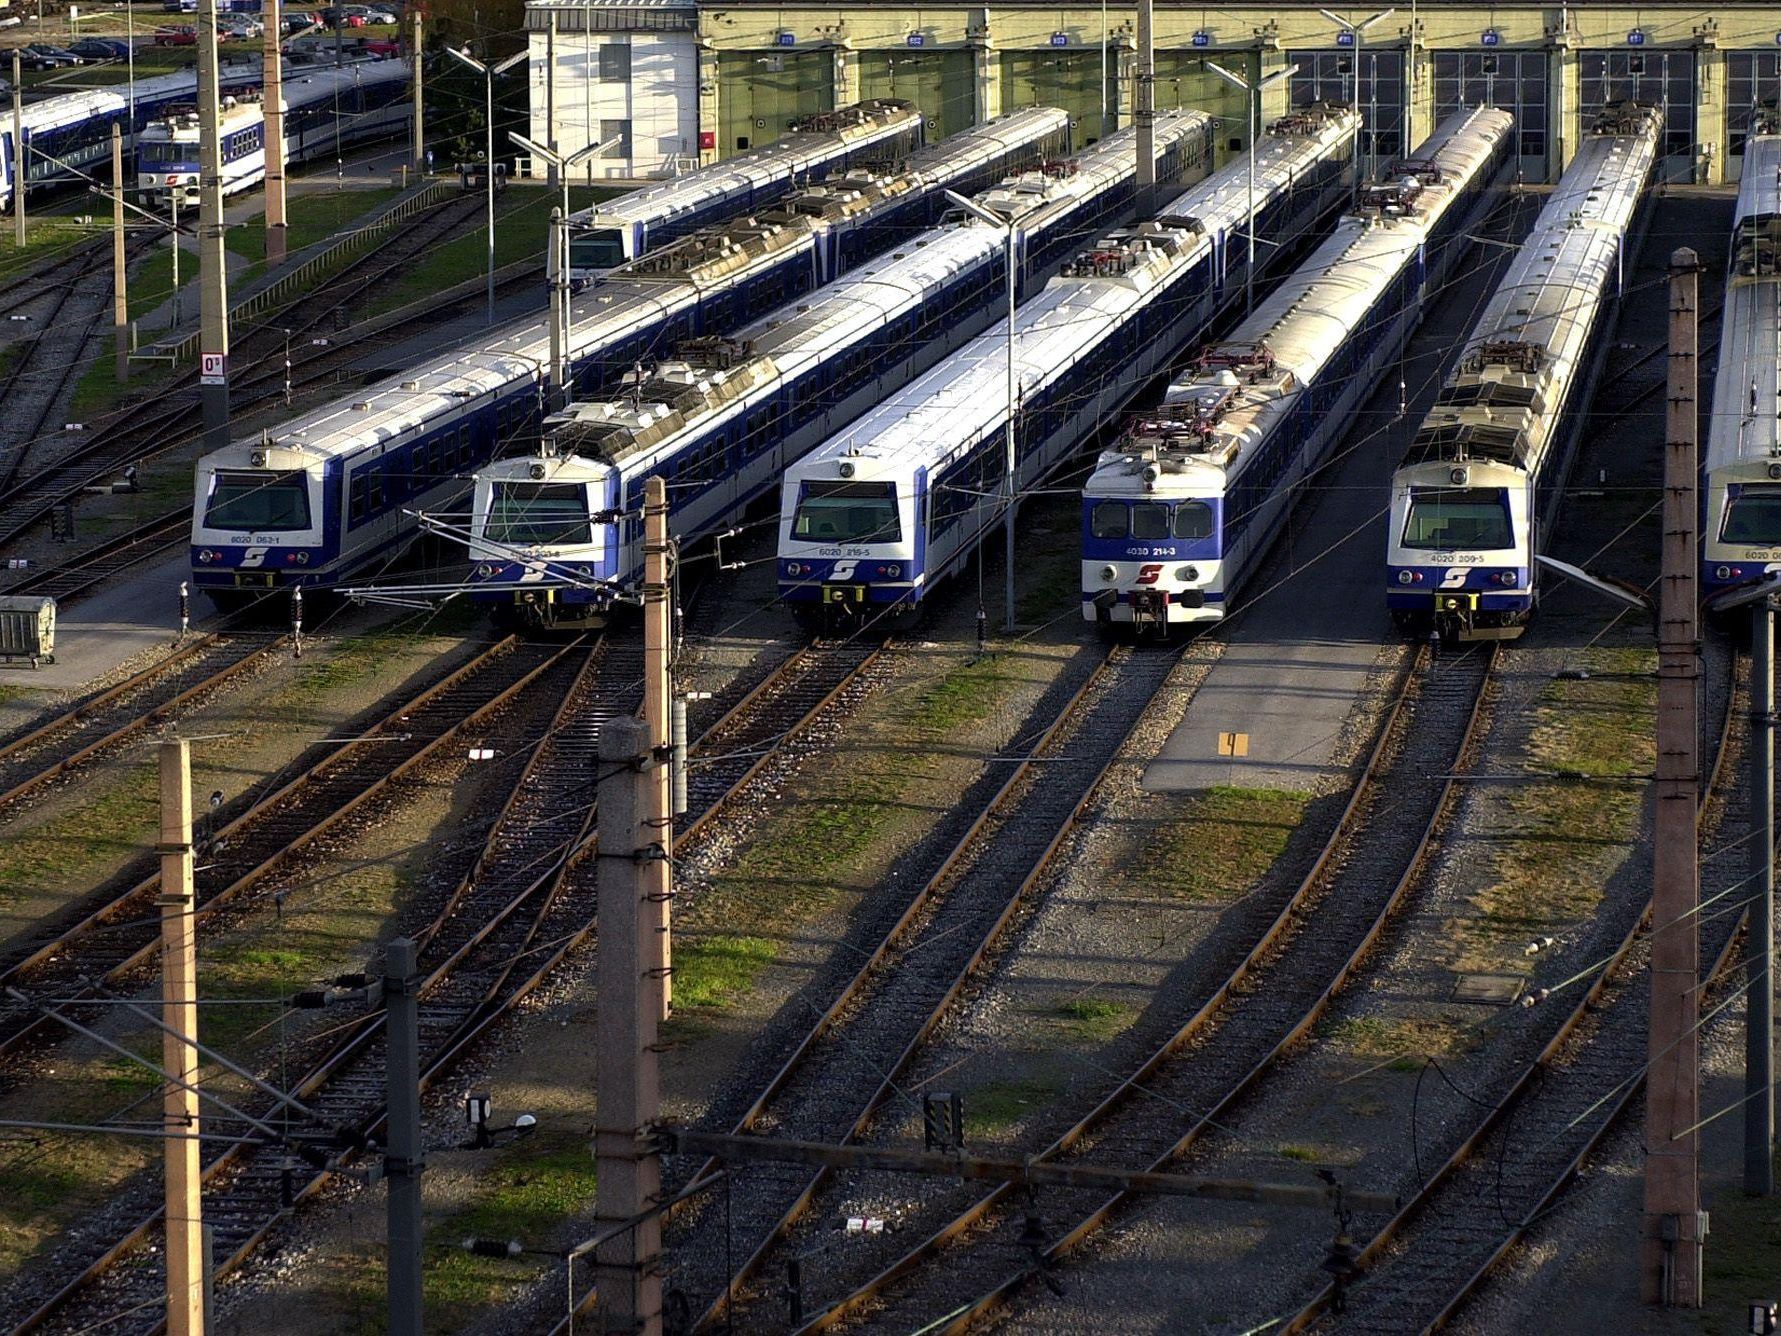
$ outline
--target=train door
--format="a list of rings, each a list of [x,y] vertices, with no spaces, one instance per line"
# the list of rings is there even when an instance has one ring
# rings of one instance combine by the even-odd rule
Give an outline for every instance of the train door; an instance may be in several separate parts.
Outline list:
[[[1580,109],[1584,134],[1602,108],[1631,98],[1661,106],[1664,114],[1663,155],[1658,170],[1659,181],[1690,182],[1696,178],[1695,135],[1696,60],[1693,49],[1637,49],[1585,50],[1580,53]]]
[[[1341,102],[1358,108],[1362,121],[1358,141],[1359,169],[1369,178],[1407,152],[1403,139],[1404,111],[1404,56],[1400,49],[1360,47],[1343,50],[1298,50],[1288,52],[1288,64],[1299,67],[1291,79],[1290,96],[1294,107],[1321,101]]]
[[[1484,51],[1437,51],[1433,53],[1433,112],[1435,125],[1460,110],[1490,105],[1513,114],[1519,164],[1524,180],[1543,183],[1554,175],[1549,155],[1554,146],[1548,131],[1548,53],[1544,50],[1498,50]]]
[[[746,51],[717,53],[720,88],[724,90],[719,105],[718,156],[730,156],[769,144],[787,134],[793,120],[831,109],[833,101],[833,57],[831,52],[783,50],[765,53]]]
[[[1729,182],[1741,179],[1745,144],[1754,110],[1760,105],[1781,99],[1781,50],[1734,50],[1726,52],[1727,160],[1725,164],[1725,179]]]
[[[972,126],[976,118],[976,99],[973,70],[973,52],[963,50],[863,50],[858,57],[858,81],[861,99],[885,98],[912,101],[925,117],[928,144]]]

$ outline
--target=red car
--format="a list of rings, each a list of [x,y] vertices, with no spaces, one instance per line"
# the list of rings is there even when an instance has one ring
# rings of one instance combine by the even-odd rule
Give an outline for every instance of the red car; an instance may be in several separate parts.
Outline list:
[[[154,34],[154,45],[159,46],[180,46],[196,44],[196,27],[179,25],[157,27]]]

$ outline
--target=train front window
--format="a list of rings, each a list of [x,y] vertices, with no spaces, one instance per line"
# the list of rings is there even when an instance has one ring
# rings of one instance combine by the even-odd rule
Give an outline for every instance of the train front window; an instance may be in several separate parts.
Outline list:
[[[205,515],[205,527],[212,529],[265,532],[302,530],[310,526],[307,478],[301,471],[279,473],[217,473],[214,477]]]
[[[1094,504],[1090,513],[1090,528],[1094,538],[1104,540],[1118,540],[1127,538],[1129,534],[1129,507],[1125,501],[1109,500]]]
[[[1505,489],[1413,488],[1407,520],[1401,541],[1405,548],[1428,550],[1498,550],[1513,547]]]
[[[1174,507],[1173,526],[1173,536],[1177,539],[1204,539],[1212,536],[1214,528],[1212,507],[1202,502],[1183,502]]]
[[[619,230],[607,228],[590,231],[572,237],[570,244],[570,265],[573,270],[605,270],[621,266],[626,260],[622,235]]]
[[[515,546],[588,544],[591,540],[591,525],[583,486],[576,484],[546,484],[497,482],[492,484],[489,513],[484,534],[490,541]]]
[[[1727,506],[1720,537],[1722,542],[1764,547],[1781,545],[1781,487],[1757,486],[1744,486]]]
[[[194,143],[156,142],[147,142],[140,145],[138,149],[139,163],[178,163],[196,160],[198,146]]]
[[[1169,537],[1169,509],[1166,505],[1150,502],[1138,502],[1132,506],[1132,537],[1141,540],[1159,540]]]
[[[901,531],[894,486],[890,483],[815,482],[803,484],[793,520],[793,538],[799,541],[822,543],[901,542]]]

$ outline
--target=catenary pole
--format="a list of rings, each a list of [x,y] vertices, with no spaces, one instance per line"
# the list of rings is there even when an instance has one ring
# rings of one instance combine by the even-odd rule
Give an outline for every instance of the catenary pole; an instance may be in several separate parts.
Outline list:
[[[189,743],[183,739],[164,740],[159,747],[161,890],[163,1069],[170,1077],[163,1089],[165,1196],[166,1325],[170,1336],[200,1336],[204,1329],[205,1276],[201,1200],[201,1128],[199,1120],[194,872]]]
[[[1752,609],[1751,754],[1750,792],[1753,890],[1747,952],[1744,1191],[1766,1197],[1774,1192],[1773,1149],[1774,1130],[1773,1005],[1775,809],[1774,606],[1766,597]]]
[[[426,172],[425,149],[423,83],[423,13],[420,4],[411,6],[412,32],[411,44],[413,117],[412,126],[412,165],[415,176],[420,179]]]
[[[671,774],[665,761],[671,747],[672,662],[671,540],[665,479],[658,475],[646,479],[644,496],[645,526],[644,633],[645,641],[645,719],[649,744],[656,761],[646,781],[645,843],[659,848],[663,856],[642,863],[643,895],[642,910],[647,920],[645,938],[650,944],[644,987],[649,996],[646,1004],[664,1021],[672,1010],[672,958],[671,935],[672,871],[666,852],[672,849]]]
[[[27,150],[23,136],[22,103],[22,69],[20,52],[16,47],[12,53],[12,91],[13,191],[16,246],[23,248],[26,243],[26,182],[28,177]]]
[[[264,254],[268,267],[282,263],[286,255],[288,227],[287,220],[284,139],[284,114],[282,98],[282,43],[283,37],[282,0],[262,0],[262,18],[264,22],[262,68],[265,171],[265,223]]]
[[[648,974],[655,947],[647,931],[642,856],[653,835],[642,824],[652,778],[648,728],[635,718],[617,717],[602,725],[598,743],[599,874],[596,1087],[600,1094],[594,1140],[596,1167],[596,1233],[610,1236],[595,1252],[598,1329],[609,1336],[661,1336],[660,1219],[652,1213],[660,1198],[660,1160],[653,1144],[653,1127],[659,1116],[658,1012]]]
[[[1005,352],[1007,374],[1006,379],[1005,468],[1007,494],[1004,521],[1005,551],[1005,628],[1011,635],[1017,628],[1015,581],[1017,480],[1017,429],[1018,401],[1015,338],[1016,304],[1016,226],[1011,218],[1006,225],[1005,250],[1007,313]]]
[[[1696,825],[1699,796],[1698,692],[1700,671],[1696,573],[1697,362],[1698,256],[1682,247],[1671,256],[1668,379],[1659,614],[1656,804],[1646,1099],[1644,1194],[1640,1266],[1643,1301],[1692,1308],[1700,1303],[1701,1255],[1698,1167],[1698,919],[1699,894]]]
[[[1135,112],[1138,157],[1136,178],[1138,215],[1143,218],[1153,209],[1156,184],[1154,126],[1154,61],[1153,0],[1137,0],[1137,70]]]
[[[229,403],[227,368],[229,348],[222,181],[221,108],[217,30],[217,0],[200,0],[197,25],[198,67],[199,158],[200,380],[204,441],[207,451],[223,448],[229,442]]]
[[[121,127],[113,123],[111,137],[112,175],[114,298],[114,346],[116,383],[121,385],[127,383],[129,344],[128,330],[127,263],[124,224],[124,175]]]
[[[384,1161],[387,1195],[388,1330],[391,1336],[420,1336],[423,1330],[421,1180],[425,1165],[421,1131],[418,1014],[419,979],[414,941],[405,938],[392,941],[386,950],[384,978],[387,1036],[387,1067],[388,1143]]]

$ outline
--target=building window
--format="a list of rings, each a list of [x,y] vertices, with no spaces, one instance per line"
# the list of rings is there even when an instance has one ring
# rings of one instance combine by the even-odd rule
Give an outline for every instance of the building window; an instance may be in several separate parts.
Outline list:
[[[629,82],[631,77],[631,49],[629,43],[609,42],[600,44],[598,51],[599,65],[599,81],[604,82]]]

